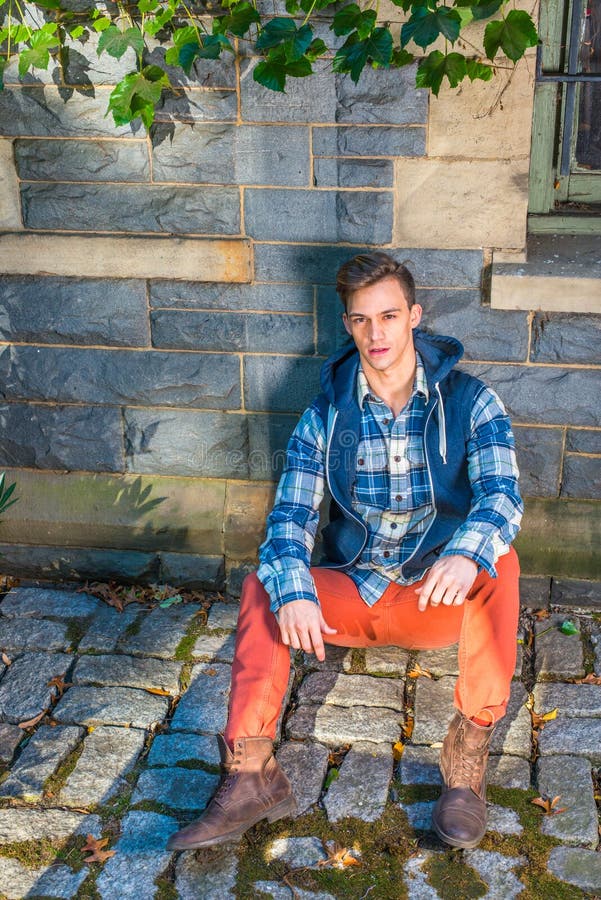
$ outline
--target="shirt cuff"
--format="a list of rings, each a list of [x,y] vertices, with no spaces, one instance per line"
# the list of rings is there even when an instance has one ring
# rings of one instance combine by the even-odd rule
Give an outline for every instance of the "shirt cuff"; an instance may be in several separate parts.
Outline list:
[[[442,552],[441,557],[456,555],[461,555],[473,560],[477,565],[479,569],[484,569],[490,577],[497,578],[497,572],[494,564],[499,554],[496,550],[494,542],[489,535],[485,536],[480,532],[476,531],[466,531],[453,537]]]
[[[302,599],[311,601],[319,605],[313,579],[308,568],[304,565],[299,565],[298,560],[294,560],[295,566],[286,567],[280,571],[276,571],[270,564],[262,564],[257,571],[257,576],[270,597],[270,609],[274,614],[283,606],[291,602]]]

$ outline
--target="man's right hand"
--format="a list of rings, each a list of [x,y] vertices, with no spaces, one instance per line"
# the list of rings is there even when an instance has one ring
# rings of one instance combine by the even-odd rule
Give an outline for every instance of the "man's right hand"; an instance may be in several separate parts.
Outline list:
[[[290,602],[281,607],[276,616],[279,626],[283,643],[295,649],[302,649],[309,653],[314,653],[320,662],[326,658],[322,634],[336,634],[336,630],[327,625],[324,619],[319,605],[313,601],[301,599]]]

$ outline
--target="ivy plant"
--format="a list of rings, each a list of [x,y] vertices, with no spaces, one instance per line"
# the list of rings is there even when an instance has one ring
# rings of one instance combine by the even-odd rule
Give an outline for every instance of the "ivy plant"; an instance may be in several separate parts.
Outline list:
[[[167,69],[178,66],[190,77],[193,67],[202,67],[202,61],[244,55],[257,57],[252,78],[269,90],[285,92],[288,79],[308,77],[319,67],[329,66],[335,73],[348,73],[356,83],[366,67],[377,69],[399,68],[413,63],[417,46],[416,85],[438,94],[445,78],[453,88],[465,79],[490,81],[496,69],[518,61],[539,40],[532,17],[525,11],[507,7],[509,0],[391,0],[402,11],[404,22],[396,39],[377,9],[379,0],[362,0],[341,5],[339,0],[285,0],[286,15],[266,14],[260,0],[223,0],[217,9],[189,5],[183,0],[139,0],[129,6],[102,3],[81,12],[69,8],[69,0],[0,0],[0,90],[4,87],[2,74],[10,59],[17,57],[20,77],[33,70],[47,69],[54,56],[65,64],[72,42],[85,42],[95,34],[98,54],[120,59],[130,48],[136,56],[136,67],[119,82],[110,95],[108,108],[117,126],[139,119],[149,128],[165,92],[173,90]],[[461,36],[468,24],[486,19],[481,50]],[[166,45],[163,65],[149,62],[150,42]],[[314,34],[318,17],[321,36]],[[332,35],[329,48],[324,36]]]

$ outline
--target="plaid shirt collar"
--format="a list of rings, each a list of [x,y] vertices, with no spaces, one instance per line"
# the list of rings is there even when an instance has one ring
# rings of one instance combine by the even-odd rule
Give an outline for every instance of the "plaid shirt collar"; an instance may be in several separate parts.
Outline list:
[[[356,397],[359,406],[363,412],[365,401],[371,401],[382,402],[381,399],[374,395],[370,388],[364,372],[360,363],[358,370],[357,379],[357,393]],[[424,396],[427,402],[429,398],[429,393],[424,366],[420,354],[416,351],[416,371],[413,389],[413,394],[420,393]]]

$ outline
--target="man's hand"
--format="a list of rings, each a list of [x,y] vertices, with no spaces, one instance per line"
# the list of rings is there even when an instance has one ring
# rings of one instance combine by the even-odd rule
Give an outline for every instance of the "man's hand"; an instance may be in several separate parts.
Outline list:
[[[276,613],[283,643],[295,649],[302,649],[309,653],[314,652],[320,662],[326,658],[322,634],[335,634],[337,630],[328,626],[324,619],[319,605],[309,600],[300,599],[287,603]]]
[[[461,555],[451,555],[439,559],[430,569],[421,587],[415,590],[419,596],[418,607],[419,611],[425,611],[428,601],[432,607],[437,607],[441,602],[445,605],[462,605],[477,575],[477,564],[469,558]]]

